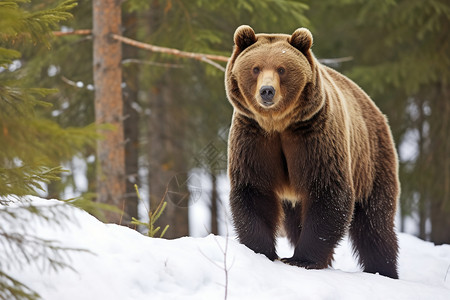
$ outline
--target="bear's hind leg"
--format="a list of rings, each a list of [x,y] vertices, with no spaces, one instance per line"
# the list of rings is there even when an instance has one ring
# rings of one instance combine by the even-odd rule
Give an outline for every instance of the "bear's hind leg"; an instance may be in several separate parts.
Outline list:
[[[358,254],[359,262],[365,272],[372,273],[376,273],[396,279],[398,279],[397,265],[398,247],[397,237],[394,228],[395,199],[383,197],[385,193],[379,189],[374,189],[371,196],[367,200],[362,203],[358,202],[355,204],[353,221],[350,228],[350,237],[353,244],[354,252]]]

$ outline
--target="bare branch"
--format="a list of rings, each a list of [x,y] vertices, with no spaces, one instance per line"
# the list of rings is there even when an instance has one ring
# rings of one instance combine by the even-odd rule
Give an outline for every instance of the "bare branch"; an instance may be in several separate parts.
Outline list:
[[[61,76],[62,81],[71,86],[79,88],[79,87],[76,82],[73,81],[69,79],[64,76]]]
[[[92,84],[88,84],[86,85],[82,82],[78,82],[78,83],[69,79],[64,76],[61,76],[62,81],[69,85],[77,88],[84,89],[84,88],[90,91],[92,91],[94,90],[94,86]]]
[[[318,59],[318,61],[324,64],[333,64],[350,61],[354,59],[353,58],[352,56],[346,56],[348,57],[332,58],[328,58]]]
[[[219,64],[205,57],[203,57],[202,61],[203,61],[217,68],[223,72],[225,72],[225,68]]]
[[[137,64],[144,64],[161,67],[172,68],[182,68],[185,66],[177,64],[164,63],[149,61],[137,59],[133,59],[129,58],[130,59],[124,59],[122,62],[122,64],[134,63]]]
[[[177,49],[158,46],[146,43],[141,42],[125,37],[115,34],[111,34],[112,38],[121,42],[135,47],[153,52],[162,53],[188,58],[194,59],[205,62],[211,65],[224,72],[225,72],[225,68],[221,65],[213,61],[229,62],[229,57],[225,56],[190,52],[182,51]],[[77,30],[65,32],[58,31],[52,32],[55,36],[78,35],[90,35],[93,31],[89,29],[83,29],[81,30]],[[347,57],[333,58],[326,58],[318,59],[318,61],[324,64],[333,64],[351,61],[354,57],[348,56]],[[131,61],[131,59],[127,62],[136,62],[135,60]]]
[[[69,31],[65,32],[61,31],[54,31],[53,34],[55,36],[59,36],[76,35],[90,35],[92,32],[92,30],[88,29],[81,29],[79,30]]]
[[[225,56],[198,53],[182,51],[177,49],[157,46],[140,42],[132,39],[121,36],[116,34],[112,34],[111,37],[123,43],[128,44],[135,47],[151,51],[152,52],[171,54],[172,55],[194,59],[205,62],[223,71],[225,71],[223,67],[217,64],[212,62],[212,60],[218,61],[227,62],[229,58]]]

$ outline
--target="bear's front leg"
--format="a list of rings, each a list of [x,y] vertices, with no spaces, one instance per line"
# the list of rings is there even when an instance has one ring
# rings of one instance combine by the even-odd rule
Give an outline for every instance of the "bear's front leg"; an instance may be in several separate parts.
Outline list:
[[[302,267],[309,269],[320,269],[327,268],[331,263],[335,248],[344,235],[350,222],[353,206],[352,194],[348,191],[340,189],[334,190],[327,187],[314,187],[310,192],[311,198],[302,203],[302,208],[305,212],[303,221],[302,230],[298,243],[295,248],[293,256],[290,258],[281,259],[285,263]]]
[[[242,243],[255,252],[263,254],[273,261],[278,258],[275,247],[275,238],[277,226],[277,222],[279,219],[280,208],[274,193],[265,189],[259,188],[250,184],[233,186],[230,193],[230,201],[234,224],[236,230],[240,241]]]

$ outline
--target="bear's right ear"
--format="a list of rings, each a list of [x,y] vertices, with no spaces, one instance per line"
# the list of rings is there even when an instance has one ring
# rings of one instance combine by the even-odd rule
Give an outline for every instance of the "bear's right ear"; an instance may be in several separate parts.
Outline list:
[[[297,28],[289,39],[289,43],[294,47],[306,55],[307,51],[312,47],[313,42],[313,38],[311,33],[308,29],[304,28]]]
[[[234,34],[234,42],[239,52],[243,51],[245,49],[256,42],[257,40],[254,30],[249,26],[247,25],[240,25],[236,30]]]

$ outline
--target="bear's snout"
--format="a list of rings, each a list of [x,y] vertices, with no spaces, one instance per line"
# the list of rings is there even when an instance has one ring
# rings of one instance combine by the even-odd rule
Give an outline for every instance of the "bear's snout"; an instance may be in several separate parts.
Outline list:
[[[267,85],[261,87],[259,92],[262,99],[264,105],[269,106],[273,104],[273,100],[275,93],[275,88],[272,86],[267,86]]]

